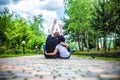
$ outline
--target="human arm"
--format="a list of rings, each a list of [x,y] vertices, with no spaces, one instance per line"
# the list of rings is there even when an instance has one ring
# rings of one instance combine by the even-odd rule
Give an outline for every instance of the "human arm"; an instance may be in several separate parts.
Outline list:
[[[64,42],[60,42],[60,45],[65,46],[67,48],[70,46],[68,44]]]
[[[63,35],[62,24],[58,24],[60,30],[60,34]]]
[[[65,44],[65,39],[63,35],[63,33],[62,24],[58,24],[60,31],[61,36],[59,36],[60,42],[61,40],[60,45],[67,47],[66,48],[70,47],[69,46],[66,42]]]
[[[53,24],[51,29],[50,34],[53,35],[55,26],[57,22],[57,19],[54,19]]]
[[[53,56],[57,54],[57,49],[55,48],[54,52],[48,53],[45,51],[45,53],[46,55]]]

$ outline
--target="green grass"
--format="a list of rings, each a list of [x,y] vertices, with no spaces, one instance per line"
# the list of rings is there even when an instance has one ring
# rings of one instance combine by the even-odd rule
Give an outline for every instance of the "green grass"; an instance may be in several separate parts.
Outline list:
[[[0,58],[3,58],[14,57],[27,56],[31,56],[38,55],[42,55],[40,54],[36,54],[28,53],[30,54],[27,53],[25,54],[0,54]]]
[[[90,60],[91,56],[90,58],[91,53],[94,54],[97,54],[97,55],[94,56],[96,57],[92,59],[103,60],[116,61],[120,61],[120,57],[110,57],[98,56],[98,53],[99,54],[103,54],[104,52],[102,48],[100,51],[93,49],[92,48],[89,52],[85,51],[77,51],[72,54],[72,56],[75,56],[83,58],[89,58]],[[24,54],[0,54],[0,58],[14,57],[27,56],[41,55],[44,55],[42,54],[28,53]],[[120,48],[116,50],[112,49],[111,49],[110,53],[111,51],[112,53],[113,54],[117,52],[120,52]],[[108,52],[108,51],[107,50],[107,52]],[[87,55],[86,56],[86,54],[87,54]],[[114,56],[115,55],[113,55],[113,56]]]
[[[95,49],[91,49],[88,51],[77,51],[80,53],[104,53],[104,49],[102,47],[99,51]],[[106,50],[106,52],[120,52],[120,48],[116,48],[118,49],[116,50],[112,48],[112,49],[109,50],[111,51]]]
[[[74,56],[80,57],[83,58],[91,58],[91,56],[92,56],[96,57],[92,59],[103,60],[116,61],[120,61],[120,48],[117,48],[117,49],[118,50],[112,49],[109,51],[106,52],[109,54],[104,54],[104,49],[100,49],[99,51],[95,49],[92,49],[88,51],[90,52],[86,51],[77,51],[72,54]]]
[[[82,58],[93,59],[100,60],[113,61],[120,61],[120,58],[116,58],[108,57],[110,58],[106,57],[99,57],[91,58],[90,56],[80,55],[73,55],[71,56],[76,56]]]
[[[114,61],[120,61],[120,58],[112,58],[100,57],[95,57],[95,59],[101,60]]]

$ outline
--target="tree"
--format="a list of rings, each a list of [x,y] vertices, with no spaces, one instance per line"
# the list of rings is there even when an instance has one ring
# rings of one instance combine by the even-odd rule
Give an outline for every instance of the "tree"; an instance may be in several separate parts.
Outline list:
[[[13,15],[8,12],[10,11],[6,8],[5,7],[4,11],[0,12],[0,36],[1,34],[0,39],[1,45],[5,45],[6,41],[7,43],[7,38],[4,32],[6,31],[7,27],[11,26],[10,25],[14,25],[12,24],[11,24],[12,18]]]
[[[44,36],[42,21],[43,23],[42,15],[37,15],[39,16],[33,16],[33,21],[30,22],[30,26],[33,31],[34,35],[33,36],[31,36],[35,38],[31,40],[28,42],[32,43],[32,47],[35,48],[35,46],[38,46],[38,48],[41,48],[42,45],[45,41],[45,36],[44,38],[45,34]]]
[[[104,53],[106,53],[107,45],[107,43],[106,43],[108,35],[111,35],[111,33],[114,34],[114,33],[117,34],[116,32],[118,24],[117,22],[119,21],[118,19],[119,17],[118,16],[119,14],[115,11],[118,11],[117,7],[114,6],[115,4],[109,0],[98,0],[98,1],[94,7],[93,13],[93,17],[92,24],[94,30],[97,30],[97,33],[102,35],[102,36],[98,36],[97,39],[103,36],[104,37]],[[109,48],[110,50],[110,47]]]
[[[83,51],[83,46],[86,46],[88,51],[89,49],[89,41],[88,43],[89,36],[88,34],[92,32],[92,30],[90,26],[90,18],[91,20],[90,12],[91,10],[90,9],[92,5],[91,6],[91,1],[89,0],[90,1],[86,0],[66,0],[64,1],[65,5],[65,12],[69,17],[69,18],[68,22],[64,22],[67,23],[64,25],[68,27],[66,28],[68,32],[69,35],[70,33],[70,36],[74,38],[74,41],[75,39],[78,43],[79,49],[80,50],[82,49]],[[65,19],[64,21],[66,21]]]
[[[34,48],[35,49],[36,44],[40,50],[41,46],[45,40],[44,34],[42,30],[42,18],[41,14],[40,16],[34,16],[34,20],[32,24],[30,23],[29,25],[28,21],[27,21],[23,18],[19,16],[20,17],[15,17],[15,15],[14,14],[10,14],[9,10],[6,8],[5,7],[4,11],[0,12],[0,36],[1,34],[0,38],[2,45],[3,46],[7,49],[20,49],[22,46],[22,41],[24,40],[26,42],[25,46],[27,47],[25,48],[32,49]]]

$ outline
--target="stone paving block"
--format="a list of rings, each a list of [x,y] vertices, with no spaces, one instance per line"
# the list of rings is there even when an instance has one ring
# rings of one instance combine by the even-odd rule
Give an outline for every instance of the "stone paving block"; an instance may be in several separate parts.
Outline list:
[[[13,74],[3,71],[0,71],[0,78],[4,77],[7,78],[11,78],[11,77]]]
[[[15,76],[12,72],[8,71],[0,71],[0,80],[7,80],[16,78],[18,76]]]
[[[16,73],[14,74],[18,77],[33,77],[35,76],[30,74],[24,73]]]
[[[52,73],[48,72],[33,72],[30,74],[37,75],[50,75]]]
[[[77,78],[72,80],[100,80],[98,78],[94,77],[81,77]]]
[[[27,78],[21,77],[16,77],[18,78],[10,79],[6,79],[9,80],[25,80]]]
[[[100,79],[105,80],[120,80],[120,75],[112,74],[102,74],[98,77],[100,77]]]
[[[106,73],[111,74],[116,74],[120,75],[120,68],[116,68],[118,69],[111,69],[106,72]]]
[[[88,68],[88,71],[92,72],[103,73],[105,72],[105,70],[100,68],[99,68],[92,67]]]
[[[34,77],[32,78],[26,78],[23,80],[45,80],[38,77]]]

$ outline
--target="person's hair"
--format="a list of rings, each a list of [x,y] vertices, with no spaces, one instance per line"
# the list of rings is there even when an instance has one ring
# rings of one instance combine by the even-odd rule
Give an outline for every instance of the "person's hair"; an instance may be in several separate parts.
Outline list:
[[[59,36],[59,32],[55,32],[54,35],[55,39],[56,38]]]
[[[65,42],[65,38],[63,36],[59,36],[58,39],[60,42]]]

